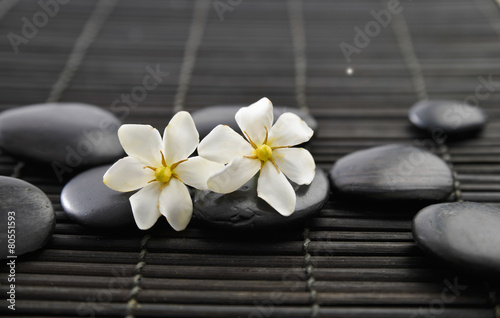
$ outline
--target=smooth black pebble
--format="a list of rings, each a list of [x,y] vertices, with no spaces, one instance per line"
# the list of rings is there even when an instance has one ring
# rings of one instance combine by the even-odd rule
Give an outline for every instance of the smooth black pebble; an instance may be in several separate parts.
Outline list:
[[[2,176],[0,176],[0,258],[5,258],[9,255],[14,255],[19,256],[39,249],[48,243],[55,227],[55,214],[50,200],[40,189],[31,184],[19,179]],[[9,243],[14,243],[14,254],[9,253]],[[14,241],[9,242],[8,235],[15,235]]]
[[[428,131],[439,138],[443,138],[443,134],[451,136],[462,136],[473,135],[483,129],[487,121],[487,117],[484,111],[478,107],[472,107],[462,102],[454,101],[427,100],[418,102],[409,110],[409,120],[418,128]]]
[[[129,199],[136,191],[124,193],[113,190],[107,187],[103,182],[103,176],[111,165],[107,165],[94,168],[86,171],[73,178],[63,189],[61,195],[61,203],[64,210],[70,219],[84,226],[95,228],[120,228],[135,224]]]
[[[463,270],[473,271],[483,275],[494,275],[500,278],[500,210],[492,206],[473,202],[456,202],[431,205],[421,210],[414,218],[412,227],[414,238],[420,248],[441,260]]]
[[[330,189],[328,179],[326,175],[322,170],[318,168],[314,179],[310,185],[303,185],[299,186],[292,183],[297,194],[296,208],[293,214],[287,217],[283,216],[276,211],[268,204],[257,196],[257,186],[258,174],[243,186],[234,192],[227,194],[221,194],[209,191],[196,191],[194,202],[194,213],[198,219],[207,223],[213,226],[228,229],[245,229],[264,230],[296,225],[304,222],[310,217],[320,210],[328,198]]]
[[[210,133],[217,125],[222,124],[227,125],[240,134],[242,133],[236,122],[235,117],[236,114],[239,109],[246,106],[228,105],[230,106],[213,106],[201,109],[192,113],[192,116],[198,130],[201,139]],[[318,128],[318,123],[312,116],[295,108],[279,106],[273,106],[274,119],[275,122],[283,113],[288,112],[294,113],[307,123],[310,128],[316,133]]]
[[[441,201],[448,198],[453,189],[453,179],[451,170],[443,160],[435,155],[423,149],[407,145],[397,144],[391,144],[354,152],[341,158],[335,163],[330,172],[330,177],[333,187],[341,193],[362,198],[378,200],[410,200]]]
[[[123,156],[123,151],[117,136],[117,131],[121,124],[120,120],[110,112],[91,105],[75,103],[47,103],[17,108],[5,111],[0,114],[0,147],[12,154],[53,164],[59,166],[54,168],[64,169],[62,165],[71,168],[79,166],[97,165],[113,161]]]

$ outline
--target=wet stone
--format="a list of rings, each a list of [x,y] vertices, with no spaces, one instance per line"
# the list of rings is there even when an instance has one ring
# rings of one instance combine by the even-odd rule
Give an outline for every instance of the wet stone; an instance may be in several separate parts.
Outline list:
[[[413,218],[413,236],[419,247],[428,253],[460,270],[470,271],[483,275],[500,277],[500,209],[484,204],[472,202],[456,202],[431,205],[423,209]]]
[[[329,195],[329,183],[326,174],[320,169],[316,169],[316,174],[313,182],[309,185],[305,185],[299,186],[292,183],[296,192],[297,197],[296,208],[293,214],[287,217],[281,215],[263,200],[257,197],[257,186],[258,174],[238,190],[228,194],[221,194],[208,191],[196,191],[194,202],[194,213],[196,218],[212,226],[221,228],[239,230],[239,229],[250,230],[270,230],[282,227],[298,225],[302,223],[319,211],[327,200]]]
[[[117,136],[117,131],[121,124],[120,120],[111,113],[95,106],[76,103],[49,103],[33,105],[9,110],[0,113],[0,147],[14,155],[57,165],[54,169],[62,171],[80,166],[91,166],[111,162],[123,156],[123,151]]]
[[[39,249],[48,243],[55,227],[55,217],[53,208],[50,200],[40,189],[29,183],[15,178],[0,176],[0,258],[4,259],[9,255],[14,255],[19,256]],[[9,250],[9,235],[15,234],[15,239],[13,253]]]
[[[455,136],[464,137],[471,136],[482,130],[486,124],[487,118],[485,112],[478,107],[473,107],[462,102],[454,101],[425,100],[417,103],[409,110],[409,119],[416,127],[434,134],[444,134],[451,137]]]
[[[411,200],[438,201],[447,200],[453,189],[453,179],[451,170],[443,160],[435,155],[423,149],[412,146],[399,144],[393,144],[366,149],[354,152],[341,158],[335,163],[330,172],[330,178],[333,188],[345,195],[374,200]]]
[[[242,133],[237,124],[235,119],[235,115],[240,108],[246,106],[229,105],[231,106],[214,106],[201,109],[192,113],[192,116],[198,130],[201,139],[210,133],[217,125],[222,124],[230,126],[232,129],[241,134]],[[308,125],[316,134],[318,127],[318,123],[312,116],[295,108],[279,106],[273,106],[274,116],[274,122],[278,119],[280,115],[286,112],[291,112],[297,115],[308,124]]]
[[[94,168],[86,171],[73,178],[63,189],[61,196],[61,203],[65,212],[71,220],[81,225],[96,228],[121,228],[134,225],[135,223],[130,203],[128,198],[135,193],[135,191],[124,193],[113,190],[107,187],[103,182],[103,176],[111,165],[107,165]]]

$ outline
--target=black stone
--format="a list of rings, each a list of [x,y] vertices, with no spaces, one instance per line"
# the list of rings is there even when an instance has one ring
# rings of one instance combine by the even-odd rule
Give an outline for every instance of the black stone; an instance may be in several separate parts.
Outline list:
[[[70,219],[84,226],[95,228],[121,228],[135,224],[129,199],[136,191],[124,193],[113,190],[107,187],[103,182],[103,176],[111,165],[107,165],[94,168],[86,171],[73,178],[63,189],[61,196],[61,203],[64,210]]]
[[[491,275],[500,277],[500,210],[492,206],[471,202],[457,202],[431,205],[423,209],[413,218],[413,236],[419,247],[428,253],[454,266],[458,269],[470,271],[484,275]]]
[[[53,208],[50,200],[41,190],[27,182],[14,178],[0,176],[0,258],[4,259],[9,255],[14,255],[19,256],[36,250],[47,244],[53,232],[55,225],[55,217]],[[9,239],[8,234],[15,234],[15,254],[9,253]],[[8,225],[15,225],[15,233],[9,232]],[[15,220],[9,220],[9,212],[15,212],[14,216]]]
[[[299,186],[293,183],[297,197],[296,208],[293,214],[287,217],[281,215],[268,204],[257,196],[257,186],[258,174],[242,187],[236,191],[228,194],[221,194],[208,191],[196,191],[194,202],[194,213],[196,218],[207,223],[212,226],[228,229],[245,229],[264,230],[296,225],[304,222],[310,217],[320,210],[329,197],[329,184],[326,175],[321,169],[317,169],[315,177],[312,184]]]
[[[201,109],[192,113],[192,116],[195,123],[201,139],[210,133],[217,125],[222,124],[230,126],[232,129],[241,134],[242,133],[235,120],[235,115],[240,108],[246,106],[229,105],[231,106],[214,106]],[[284,112],[290,112],[297,115],[308,124],[311,129],[316,133],[318,128],[318,123],[312,116],[299,110],[300,109],[280,106],[273,106],[274,120],[275,122]]]
[[[473,107],[461,102],[451,101],[427,100],[416,103],[409,111],[409,119],[416,127],[434,134],[440,135],[444,134],[450,137],[473,135],[483,129],[487,121],[487,117],[484,111],[478,107]],[[443,138],[441,135],[439,138]]]
[[[117,136],[117,131],[121,124],[120,120],[111,113],[98,107],[85,104],[71,103],[47,103],[17,108],[5,111],[0,114],[0,147],[12,154],[52,164],[56,162],[67,167],[72,168],[79,166],[97,165],[113,161],[124,155]]]
[[[444,161],[435,155],[423,149],[407,145],[392,144],[376,147],[354,152],[341,158],[335,163],[330,172],[330,177],[333,187],[341,193],[367,199],[382,200],[412,200],[441,201],[448,198],[453,188],[453,181],[452,172]]]

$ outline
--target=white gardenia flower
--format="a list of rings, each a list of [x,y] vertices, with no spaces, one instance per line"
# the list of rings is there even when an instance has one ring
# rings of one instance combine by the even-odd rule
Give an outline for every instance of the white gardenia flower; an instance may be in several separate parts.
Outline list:
[[[143,230],[151,228],[160,216],[164,215],[171,226],[178,231],[185,229],[191,219],[193,207],[191,197],[185,184],[201,189],[207,190],[207,178],[225,166],[200,157],[187,158],[194,152],[199,143],[199,136],[192,118],[188,112],[181,111],[172,118],[164,132],[163,141],[158,130],[149,125],[122,125],[117,132],[121,144],[128,156],[116,162],[106,173],[103,178],[104,183],[112,189],[122,192],[127,192],[142,189],[130,197],[134,218],[138,227]]]
[[[258,195],[282,215],[289,216],[294,212],[296,203],[296,195],[292,186],[286,177],[299,185],[312,183],[315,173],[315,163],[311,154],[303,148],[289,148],[293,146],[306,142],[312,137],[313,131],[303,120],[293,113],[283,113],[273,126],[273,107],[271,101],[265,97],[257,102],[247,107],[240,108],[235,117],[236,122],[245,135],[246,140],[228,126],[220,125],[213,129],[207,137],[203,139],[198,148],[199,155],[210,160],[223,164],[227,164],[223,169],[208,179],[208,188],[214,192],[223,193],[229,193],[235,191],[247,182],[260,170],[257,189]]]

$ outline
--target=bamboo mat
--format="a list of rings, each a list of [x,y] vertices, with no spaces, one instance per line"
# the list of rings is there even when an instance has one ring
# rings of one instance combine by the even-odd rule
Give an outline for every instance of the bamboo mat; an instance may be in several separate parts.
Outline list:
[[[321,127],[310,147],[319,167],[328,170],[340,156],[367,147],[397,142],[415,144],[428,138],[412,130],[406,116],[409,107],[421,97],[462,100],[475,93],[479,75],[500,82],[500,10],[495,0],[425,0],[401,1],[402,13],[392,15],[393,24],[383,28],[348,64],[338,45],[342,42],[353,44],[356,26],[361,28],[374,19],[369,12],[387,9],[386,2],[364,0],[308,1],[203,1],[69,1],[27,42],[19,45],[17,55],[7,37],[9,31],[20,35],[24,16],[30,20],[41,9],[35,1],[6,1],[0,2],[0,110],[48,101],[84,102],[112,110],[127,123],[148,123],[162,130],[175,111],[183,109],[190,111],[217,104],[249,104],[266,95],[275,104],[301,108],[315,116]],[[49,167],[24,162],[4,153],[0,155],[0,174],[20,178],[36,185],[48,194],[56,209],[57,225],[49,245],[39,251],[18,259],[16,282],[16,312],[8,310],[5,300],[0,307],[1,316],[76,317],[448,317],[500,318],[500,285],[460,274],[424,255],[411,238],[411,220],[416,208],[385,203],[366,205],[350,202],[333,193],[324,209],[302,228],[265,233],[234,234],[208,228],[193,219],[187,230],[176,234],[163,219],[149,232],[130,229],[110,233],[96,232],[73,223],[63,213],[59,196],[63,187]],[[490,122],[480,137],[431,149],[449,161],[457,174],[463,199],[500,205],[500,93],[494,92],[479,104],[490,115]],[[169,75],[135,107],[120,110],[112,108],[113,101],[142,83],[147,66],[160,68]],[[456,296],[449,288],[455,284],[467,287]],[[6,296],[6,276],[2,274],[0,289]],[[3,263],[0,271],[8,272]]]

